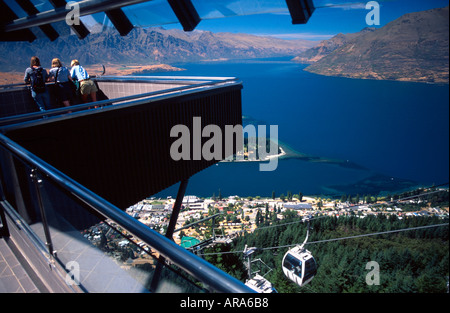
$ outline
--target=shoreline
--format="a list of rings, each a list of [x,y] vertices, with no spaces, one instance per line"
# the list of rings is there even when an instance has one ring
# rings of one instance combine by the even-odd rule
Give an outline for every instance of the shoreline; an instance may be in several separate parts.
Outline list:
[[[186,71],[186,69],[176,67],[166,64],[136,65],[138,64],[110,64],[106,63],[108,64],[104,64],[105,68],[105,75],[112,76],[127,76],[146,73],[156,73],[175,72]],[[23,79],[25,71],[25,67],[23,72],[16,71],[0,72],[0,85],[20,84],[24,83]],[[90,76],[98,76],[102,74],[103,70],[102,63],[97,65],[90,65],[82,66],[86,69]],[[44,66],[47,71],[50,69]],[[70,70],[70,66],[66,68]]]
[[[281,142],[280,145],[280,149],[285,152],[284,155],[280,156],[280,159],[296,159],[308,162],[315,163],[320,163],[340,166],[346,168],[356,169],[361,170],[368,170],[367,168],[356,163],[346,160],[336,159],[324,157],[315,156],[306,154],[298,151],[288,145],[288,144]]]
[[[320,163],[324,164],[335,165],[345,168],[361,170],[368,171],[366,167],[360,165],[349,160],[336,159],[311,155],[298,151],[285,142],[278,140],[278,147],[282,152],[276,155],[270,156],[262,160],[225,160],[231,162],[262,162],[267,161],[278,156],[279,160],[296,159],[303,161],[314,163]],[[249,116],[243,115],[242,119],[244,125],[253,125],[251,124],[263,125],[267,124],[266,122],[257,120]]]
[[[313,74],[329,77],[343,78],[352,79],[362,80],[383,81],[395,82],[416,83],[421,84],[444,85],[449,85],[449,80],[444,78],[439,77],[431,79],[426,77],[404,77],[390,78],[384,77],[376,73],[349,73],[331,72],[327,72],[319,70],[312,70],[308,68],[315,63],[310,64],[297,62],[298,63],[306,66],[303,71]]]
[[[279,146],[278,147],[281,152],[275,155],[269,155],[262,159],[241,159],[237,160],[231,159],[226,159],[220,162],[229,163],[256,162],[266,162],[271,160],[275,158],[282,160],[295,159],[307,162],[316,163],[320,163],[324,164],[335,165],[346,168],[361,170],[369,170],[365,167],[357,164],[348,160],[344,160],[322,157],[314,156],[299,152],[292,148],[286,143],[279,142]]]
[[[127,76],[146,73],[171,72],[176,72],[185,71],[186,69],[176,67],[166,64],[136,65],[138,64],[105,64],[105,75],[112,76]],[[87,71],[94,73],[99,70],[97,69],[100,67],[86,66]]]

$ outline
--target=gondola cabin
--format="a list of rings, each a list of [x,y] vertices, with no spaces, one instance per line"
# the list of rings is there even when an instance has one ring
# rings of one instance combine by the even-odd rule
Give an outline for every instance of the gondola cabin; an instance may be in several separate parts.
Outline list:
[[[257,274],[254,278],[246,282],[246,285],[255,291],[259,293],[277,293],[277,291],[269,281],[263,277]]]
[[[317,272],[317,264],[314,258],[310,252],[301,246],[297,246],[286,253],[283,259],[282,266],[284,274],[292,281],[301,287],[309,283],[313,279]]]

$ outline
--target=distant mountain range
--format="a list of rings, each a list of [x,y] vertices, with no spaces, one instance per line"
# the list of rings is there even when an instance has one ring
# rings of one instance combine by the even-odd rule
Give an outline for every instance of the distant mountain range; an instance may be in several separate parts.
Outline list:
[[[302,40],[284,40],[271,37],[264,37],[244,34],[226,33],[214,33],[207,31],[184,32],[180,30],[166,30],[162,28],[136,28],[125,37],[121,37],[116,30],[112,29],[99,33],[90,35],[85,39],[81,41],[75,36],[63,36],[52,42],[43,38],[32,43],[10,42],[0,42],[0,52],[2,56],[0,60],[0,66],[4,71],[13,70],[23,70],[29,63],[31,56],[38,55],[44,67],[49,67],[52,58],[58,57],[68,66],[72,59],[78,59],[82,65],[88,65],[109,63],[118,64],[154,64],[223,59],[258,58],[284,56],[295,56],[318,43]]]
[[[304,70],[323,75],[367,79],[449,83],[449,7],[437,9],[407,14],[378,29],[367,28],[358,33],[352,34],[339,34],[300,54],[293,60],[310,65]]]

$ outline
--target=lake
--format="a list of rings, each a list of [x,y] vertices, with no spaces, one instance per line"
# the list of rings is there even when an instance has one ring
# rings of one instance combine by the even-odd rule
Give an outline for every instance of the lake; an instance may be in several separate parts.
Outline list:
[[[240,78],[243,82],[243,115],[262,124],[278,125],[279,140],[298,152],[327,159],[335,159],[358,166],[343,166],[327,163],[315,163],[297,159],[280,160],[275,172],[260,172],[258,163],[220,163],[190,178],[187,194],[208,197],[221,192],[222,196],[236,195],[243,196],[271,196],[273,190],[278,195],[290,191],[295,194],[301,192],[306,195],[320,194],[338,197],[342,194],[382,194],[423,186],[438,185],[449,181],[449,85],[402,82],[363,80],[321,76],[304,71],[305,65],[294,63],[287,58],[272,59],[174,64],[187,70],[183,72],[163,74],[170,76],[231,76]],[[176,196],[177,186],[173,186],[156,196]]]

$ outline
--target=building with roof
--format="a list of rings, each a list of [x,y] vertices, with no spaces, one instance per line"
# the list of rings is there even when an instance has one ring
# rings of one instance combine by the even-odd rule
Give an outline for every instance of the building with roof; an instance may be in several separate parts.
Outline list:
[[[311,204],[309,203],[299,203],[297,204],[283,204],[283,208],[287,209],[298,210],[312,210],[313,208]]]

